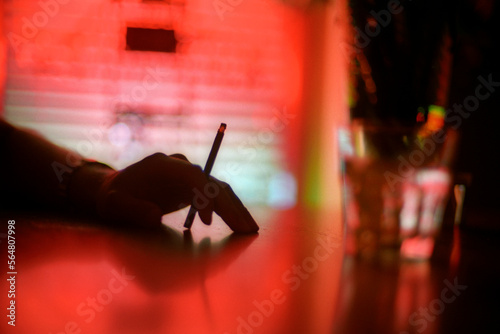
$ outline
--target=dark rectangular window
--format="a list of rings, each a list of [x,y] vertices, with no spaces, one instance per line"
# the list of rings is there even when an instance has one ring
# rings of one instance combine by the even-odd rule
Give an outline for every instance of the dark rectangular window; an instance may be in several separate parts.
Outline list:
[[[140,28],[132,27],[127,27],[126,40],[127,50],[140,51],[149,51],[162,52],[175,53],[177,43],[174,32],[173,30]]]

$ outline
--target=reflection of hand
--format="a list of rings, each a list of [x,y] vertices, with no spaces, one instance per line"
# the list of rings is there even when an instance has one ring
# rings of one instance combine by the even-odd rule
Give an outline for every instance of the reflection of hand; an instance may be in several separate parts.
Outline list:
[[[239,258],[257,238],[259,234],[244,234],[234,233],[227,235],[216,230],[203,231],[205,234],[201,240],[194,240],[190,230],[179,231],[163,225],[155,228],[125,228],[109,230],[78,220],[34,218],[29,215],[22,217],[28,224],[20,224],[19,228],[26,241],[26,247],[19,247],[20,255],[26,260],[26,264],[37,273],[36,268],[56,268],[63,271],[69,265],[71,270],[80,267],[90,270],[89,275],[102,275],[102,264],[104,260],[121,273],[123,267],[127,275],[133,275],[141,287],[150,292],[169,291],[179,291],[186,288],[199,287],[205,279],[222,271]],[[88,288],[89,280],[87,276],[82,275],[76,285]],[[75,229],[70,226],[76,225],[80,227]],[[54,238],[58,240],[57,244],[53,242]],[[70,294],[69,298],[76,297]]]
[[[106,218],[120,223],[137,224],[153,226],[160,225],[162,215],[181,209],[192,203],[194,197],[201,220],[207,225],[211,223],[213,210],[219,215],[234,232],[256,232],[258,227],[248,211],[233,191],[228,184],[213,178],[207,179],[200,167],[192,164],[181,154],[169,156],[160,153],[156,153],[118,172],[109,173],[104,179],[97,195],[97,207],[99,214]]]
[[[184,230],[182,234],[178,230],[170,229],[167,225],[160,228],[133,230],[128,229],[120,230],[118,234],[114,234],[110,245],[107,246],[107,254],[114,255],[110,258],[115,268],[126,268],[128,273],[136,277],[138,283],[148,291],[156,293],[172,290],[177,291],[195,286],[204,285],[207,278],[224,270],[241,256],[256,239],[259,234],[241,234],[233,233],[216,242],[218,232],[210,233],[198,241],[194,241],[190,230]]]

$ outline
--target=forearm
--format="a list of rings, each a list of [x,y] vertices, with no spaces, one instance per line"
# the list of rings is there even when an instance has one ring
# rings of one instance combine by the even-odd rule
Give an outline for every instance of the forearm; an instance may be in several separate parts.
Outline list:
[[[10,197],[17,201],[22,201],[28,204],[37,204],[54,208],[61,207],[77,206],[83,209],[94,210],[95,198],[98,186],[106,175],[113,172],[111,168],[95,164],[86,165],[86,160],[78,154],[55,145],[35,133],[14,128],[7,131],[7,136],[3,138],[2,167],[2,188],[10,193]]]

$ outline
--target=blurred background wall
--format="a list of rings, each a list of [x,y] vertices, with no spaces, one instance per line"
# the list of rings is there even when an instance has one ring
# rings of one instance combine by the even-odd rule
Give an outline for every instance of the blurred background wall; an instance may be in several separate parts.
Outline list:
[[[297,200],[297,181],[299,157],[297,152],[299,111],[303,96],[304,42],[304,13],[296,7],[272,0],[87,0],[3,0],[5,34],[8,52],[6,89],[3,116],[9,121],[20,126],[36,129],[51,140],[87,156],[121,168],[159,150],[168,154],[182,152],[194,163],[204,165],[220,122],[228,123],[228,130],[212,175],[230,182],[246,203],[286,207],[293,206]]]

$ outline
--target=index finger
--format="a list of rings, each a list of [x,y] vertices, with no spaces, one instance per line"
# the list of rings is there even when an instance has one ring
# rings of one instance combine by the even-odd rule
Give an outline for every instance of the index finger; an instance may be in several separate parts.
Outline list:
[[[214,210],[234,232],[245,233],[256,233],[259,229],[259,227],[247,209],[232,189],[229,184],[228,184],[211,177],[211,181],[218,186],[219,190],[214,202]]]

